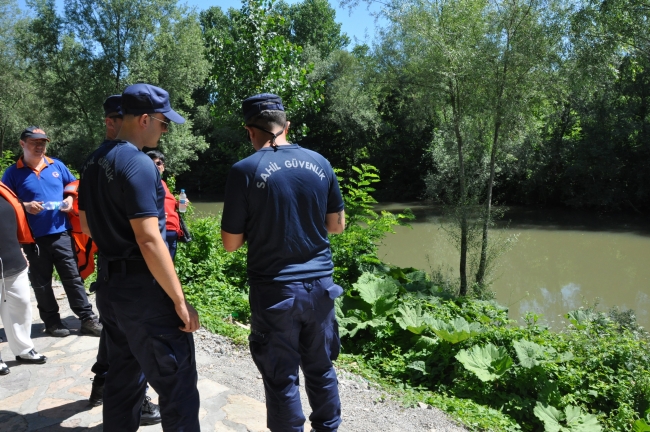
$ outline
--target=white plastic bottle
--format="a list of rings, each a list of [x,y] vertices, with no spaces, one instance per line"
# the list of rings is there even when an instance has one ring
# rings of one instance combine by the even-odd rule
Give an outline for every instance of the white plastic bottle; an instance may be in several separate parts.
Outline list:
[[[187,197],[184,189],[181,189],[181,192],[179,196],[179,204],[178,211],[182,213],[185,213],[187,209]]]
[[[62,202],[60,201],[53,201],[49,202],[46,202],[42,204],[44,210],[50,210],[54,211],[59,210],[62,205]]]

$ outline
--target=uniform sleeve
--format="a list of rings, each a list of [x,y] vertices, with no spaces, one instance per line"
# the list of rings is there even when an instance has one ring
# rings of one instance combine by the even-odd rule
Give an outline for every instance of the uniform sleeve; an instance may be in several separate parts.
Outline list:
[[[157,169],[148,156],[142,154],[135,157],[133,157],[125,167],[124,171],[123,186],[125,206],[128,219],[133,219],[152,216],[159,217],[158,202],[158,187],[162,189],[161,180]]]
[[[245,172],[236,165],[231,168],[228,177],[226,187],[223,212],[221,226],[222,230],[231,234],[241,234],[245,232],[247,216],[247,196],[246,191],[248,184],[247,178]]]
[[[337,213],[344,209],[344,204],[340,190],[337,177],[328,162],[328,166],[330,170],[332,180],[330,186],[327,204],[327,213]]]

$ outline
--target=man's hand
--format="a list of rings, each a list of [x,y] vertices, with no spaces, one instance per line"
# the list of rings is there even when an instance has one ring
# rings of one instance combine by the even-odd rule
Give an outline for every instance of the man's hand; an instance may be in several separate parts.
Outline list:
[[[187,332],[194,332],[199,329],[200,326],[198,314],[194,308],[184,299],[183,302],[175,305],[176,312],[181,319],[185,325],[184,327],[179,327],[182,331]]]
[[[62,201],[67,203],[67,205],[65,208],[63,205],[60,207],[60,211],[67,213],[73,210],[73,198],[72,196],[68,196]]]
[[[24,202],[23,204],[27,212],[31,214],[35,215],[39,213],[43,210],[43,205],[42,207],[43,202],[35,201],[31,201],[33,202]]]

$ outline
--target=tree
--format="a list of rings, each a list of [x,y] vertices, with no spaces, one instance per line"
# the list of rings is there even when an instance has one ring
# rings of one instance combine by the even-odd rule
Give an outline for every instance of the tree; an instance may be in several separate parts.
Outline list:
[[[135,4],[116,0],[65,0],[64,16],[57,16],[53,0],[34,0],[27,3],[36,11],[36,18],[28,23],[21,35],[21,52],[30,65],[28,71],[42,89],[43,97],[50,110],[48,121],[52,126],[53,150],[66,156],[66,162],[82,162],[87,153],[101,141],[104,135],[101,104],[107,95],[120,93],[128,84],[145,81],[169,90],[172,105],[191,112],[194,108],[191,93],[205,81],[207,69],[198,16],[177,5],[174,0],[149,0]],[[180,146],[164,145],[182,139],[185,151],[167,156],[180,164],[175,170],[182,170],[184,160],[196,158],[195,153],[207,146],[205,140],[190,133],[192,121],[182,125],[175,125],[163,141],[163,150],[171,154]]]
[[[288,40],[281,32],[285,25],[285,18],[273,11],[273,1],[253,0],[244,0],[241,10],[230,9],[225,16],[213,8],[203,15],[204,34],[208,45],[208,55],[212,66],[210,87],[212,104],[212,111],[218,126],[228,126],[234,130],[242,125],[241,111],[241,101],[250,95],[267,92],[281,96],[286,111],[292,122],[292,133],[294,137],[301,137],[306,131],[302,120],[308,112],[319,109],[322,99],[322,82],[312,82],[307,78],[314,65],[301,64],[302,48]]]
[[[548,86],[552,73],[552,63],[558,56],[562,33],[558,32],[555,21],[550,15],[558,12],[558,7],[551,2],[541,2],[537,0],[493,0],[488,4],[486,16],[489,24],[483,43],[479,49],[484,62],[481,86],[484,90],[485,98],[485,114],[490,120],[490,159],[482,234],[480,257],[475,281],[481,286],[485,285],[488,267],[489,229],[492,222],[492,200],[497,158],[502,142],[511,139],[521,139],[536,120],[541,103],[545,97],[544,86]]]
[[[25,77],[23,72],[26,66],[18,54],[15,40],[18,27],[23,24],[25,19],[13,0],[0,0],[0,158],[4,155],[8,143],[15,144],[8,147],[17,147],[18,141],[18,132],[30,124],[35,123],[37,118],[34,114],[43,110],[35,96],[38,92],[35,85]]]

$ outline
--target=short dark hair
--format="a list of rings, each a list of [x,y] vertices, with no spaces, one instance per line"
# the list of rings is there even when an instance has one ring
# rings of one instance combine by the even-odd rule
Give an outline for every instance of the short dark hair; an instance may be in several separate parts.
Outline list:
[[[279,110],[265,110],[249,119],[246,123],[247,126],[255,125],[268,130],[271,130],[275,127],[280,127],[284,128],[286,124],[286,112]]]
[[[157,159],[161,160],[164,164],[165,160],[165,158],[164,154],[157,150],[151,150],[147,152],[146,155],[150,157],[152,160]]]

